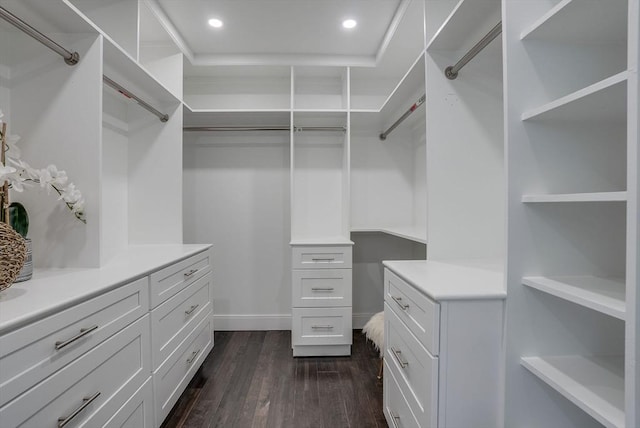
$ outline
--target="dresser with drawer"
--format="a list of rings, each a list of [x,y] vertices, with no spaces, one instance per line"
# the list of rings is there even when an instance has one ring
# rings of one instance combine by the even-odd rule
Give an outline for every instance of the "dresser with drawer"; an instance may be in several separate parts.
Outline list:
[[[213,346],[211,259],[210,246],[150,246],[132,247],[125,256],[100,269],[36,271],[33,280],[14,285],[0,294],[0,425],[10,427],[126,427],[147,428],[160,426],[167,414]]]
[[[292,347],[294,356],[319,356],[350,355],[352,340],[352,243],[331,243],[326,245],[312,244],[292,244]]]
[[[506,295],[503,288],[503,277],[500,269],[490,269],[427,261],[384,261],[385,335],[384,364],[384,413],[390,427],[426,427],[449,428],[472,427],[492,428],[500,426],[501,361],[504,303]]]

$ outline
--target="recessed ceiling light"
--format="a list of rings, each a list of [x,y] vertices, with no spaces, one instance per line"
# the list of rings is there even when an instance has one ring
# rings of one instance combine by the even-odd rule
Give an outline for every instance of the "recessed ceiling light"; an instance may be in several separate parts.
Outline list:
[[[342,26],[347,29],[351,29],[355,27],[356,27],[357,23],[354,19],[347,19],[342,22]]]
[[[219,28],[223,26],[223,22],[220,19],[214,18],[208,20],[208,24],[213,27],[215,28]]]

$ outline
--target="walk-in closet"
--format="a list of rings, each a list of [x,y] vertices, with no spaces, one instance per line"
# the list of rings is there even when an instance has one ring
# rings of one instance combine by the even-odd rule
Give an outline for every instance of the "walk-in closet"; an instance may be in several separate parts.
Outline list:
[[[0,0],[0,427],[246,427],[633,428],[640,426],[640,313],[639,114],[640,0]]]

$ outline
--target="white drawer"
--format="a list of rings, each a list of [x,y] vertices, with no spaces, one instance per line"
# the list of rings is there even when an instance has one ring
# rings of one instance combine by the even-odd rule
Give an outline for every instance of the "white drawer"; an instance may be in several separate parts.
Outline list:
[[[149,377],[145,383],[134,394],[105,425],[104,428],[153,428],[154,424],[153,417],[153,395],[151,378]]]
[[[415,417],[426,426],[437,426],[438,367],[438,359],[434,357],[420,344],[415,336],[409,331],[401,320],[390,310],[389,305],[385,303],[385,349],[384,358],[394,376]]]
[[[208,273],[171,298],[160,305],[151,312],[152,340],[152,365],[154,370],[159,367],[162,363],[188,335],[202,319],[212,311],[212,274]]]
[[[433,301],[385,267],[384,276],[385,302],[387,302],[391,308],[432,355],[437,356],[439,351],[440,308],[438,303]]]
[[[352,342],[352,320],[351,307],[337,307],[333,308],[292,308],[292,346],[307,345],[350,345]]]
[[[147,313],[149,308],[148,279],[145,277],[100,296],[26,326],[0,337],[0,407],[102,342],[130,323]]]
[[[292,269],[316,269],[323,268],[327,269],[344,268],[352,268],[352,248],[350,245],[346,246],[301,246],[297,245],[292,247]]]
[[[68,426],[90,428],[103,426],[139,388],[149,376],[150,368],[149,317],[145,316],[113,336],[0,409],[0,420],[5,427],[31,427],[36,428],[57,426],[59,418],[65,419],[75,414]]]
[[[385,374],[383,378],[384,412],[389,428],[420,428],[419,424],[411,411],[407,402],[399,387],[398,383],[393,374],[390,370],[387,361],[384,361],[385,370]]]
[[[207,316],[185,340],[169,357],[153,375],[154,389],[154,417],[156,426],[160,426],[212,348],[212,338],[213,332],[212,317]]]
[[[154,308],[179,292],[211,270],[211,251],[207,250],[151,274],[150,293],[151,307]]]
[[[315,307],[348,306],[352,306],[352,273],[351,269],[302,269],[292,271],[292,286],[293,290],[292,301],[292,306],[297,307]]]

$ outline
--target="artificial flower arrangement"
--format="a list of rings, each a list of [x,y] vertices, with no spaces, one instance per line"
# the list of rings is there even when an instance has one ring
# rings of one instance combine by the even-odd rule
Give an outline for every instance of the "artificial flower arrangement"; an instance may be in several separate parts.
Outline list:
[[[5,222],[9,222],[8,215],[9,202],[8,193],[8,188],[21,193],[25,188],[38,184],[48,192],[52,189],[58,193],[59,197],[66,205],[78,220],[86,224],[86,219],[84,211],[85,201],[81,193],[72,182],[69,182],[66,172],[58,169],[54,164],[42,169],[33,168],[22,159],[17,143],[21,137],[14,135],[5,135],[7,126],[2,123],[3,114],[0,109],[0,140],[4,142],[3,152],[4,163],[0,163],[0,199],[2,203],[0,216]]]

